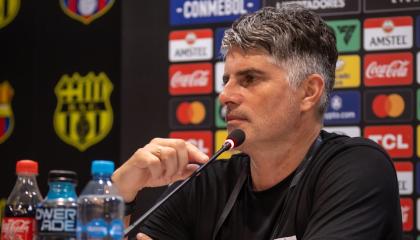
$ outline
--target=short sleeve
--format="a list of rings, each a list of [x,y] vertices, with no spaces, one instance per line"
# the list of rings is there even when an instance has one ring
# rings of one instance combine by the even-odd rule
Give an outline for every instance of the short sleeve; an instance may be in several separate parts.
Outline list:
[[[366,240],[396,240],[401,239],[401,214],[397,180],[395,170],[389,157],[376,148],[365,146],[358,146],[347,150],[337,155],[334,160],[329,162],[323,169],[315,189],[313,207],[303,240],[333,240],[337,239]]]

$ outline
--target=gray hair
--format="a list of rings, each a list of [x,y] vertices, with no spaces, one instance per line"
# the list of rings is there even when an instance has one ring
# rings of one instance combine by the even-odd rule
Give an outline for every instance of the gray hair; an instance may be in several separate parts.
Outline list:
[[[319,113],[321,118],[328,105],[328,99],[334,85],[336,63],[338,55],[336,47],[336,39],[334,33],[318,15],[307,9],[301,6],[289,4],[281,8],[265,7],[253,13],[245,15],[235,21],[230,29],[226,30],[222,41],[221,52],[225,57],[231,48],[238,47],[246,52],[247,50],[256,49],[263,50],[273,57],[275,61],[279,66],[283,66],[288,72],[288,78],[290,86],[296,89],[310,74],[318,73],[325,79],[325,91],[321,98],[319,106]]]

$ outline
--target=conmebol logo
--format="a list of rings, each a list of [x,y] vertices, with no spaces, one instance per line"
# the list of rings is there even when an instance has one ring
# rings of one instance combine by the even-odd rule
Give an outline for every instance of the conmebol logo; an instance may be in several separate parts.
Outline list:
[[[232,21],[244,14],[256,11],[260,8],[260,0],[170,0],[170,25],[185,25],[203,23],[225,22]]]
[[[365,76],[364,80],[366,86],[374,86],[397,85],[408,85],[412,83],[413,79],[413,55],[409,52],[403,52],[405,53],[375,54],[369,54],[365,56],[364,66],[365,68]]]
[[[200,64],[175,64],[170,66],[169,71],[169,91],[171,95],[201,94],[207,94],[212,92],[213,74],[212,64],[208,63],[204,63]]]

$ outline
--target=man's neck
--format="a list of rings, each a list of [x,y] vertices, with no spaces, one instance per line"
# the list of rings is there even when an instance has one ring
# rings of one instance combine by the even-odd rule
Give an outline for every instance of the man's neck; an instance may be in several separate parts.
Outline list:
[[[305,131],[297,132],[281,142],[273,143],[273,146],[265,146],[265,148],[258,148],[258,151],[249,154],[251,158],[251,166],[250,164],[253,186],[254,190],[261,191],[270,188],[280,182],[292,173],[299,165],[304,158],[309,149],[318,136],[321,128],[321,126]]]

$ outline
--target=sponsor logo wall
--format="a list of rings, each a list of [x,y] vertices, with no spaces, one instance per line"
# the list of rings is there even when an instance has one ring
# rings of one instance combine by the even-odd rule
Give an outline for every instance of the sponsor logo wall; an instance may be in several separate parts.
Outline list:
[[[251,12],[265,6],[280,7],[291,2],[303,5],[321,14],[335,33],[339,55],[336,67],[336,80],[330,103],[324,118],[325,130],[342,133],[353,137],[362,136],[371,139],[384,147],[393,159],[398,175],[405,235],[403,239],[420,239],[420,163],[420,108],[420,16],[417,12],[420,8],[420,1],[330,0],[296,0],[226,1],[226,9],[220,8],[220,1],[213,0],[204,1],[170,0],[170,14],[168,39],[169,43],[168,59],[170,63],[168,80],[170,100],[168,104],[170,111],[170,126],[173,131],[170,136],[188,137],[176,135],[178,130],[182,129],[184,134],[193,136],[197,130],[213,134],[213,152],[220,146],[226,136],[224,117],[224,109],[218,101],[217,97],[223,89],[222,78],[224,65],[220,49],[223,33],[237,17],[247,12]],[[211,116],[211,122],[193,124],[193,120],[199,111],[191,107],[194,101],[201,103],[205,112]],[[184,125],[180,123],[178,110],[184,101],[189,107],[181,111],[190,114]],[[203,147],[204,139],[197,141],[198,137],[191,137],[196,144]],[[225,154],[221,158],[227,158],[231,154]],[[204,104],[203,97],[209,101]],[[199,5],[202,10],[198,11]]]

